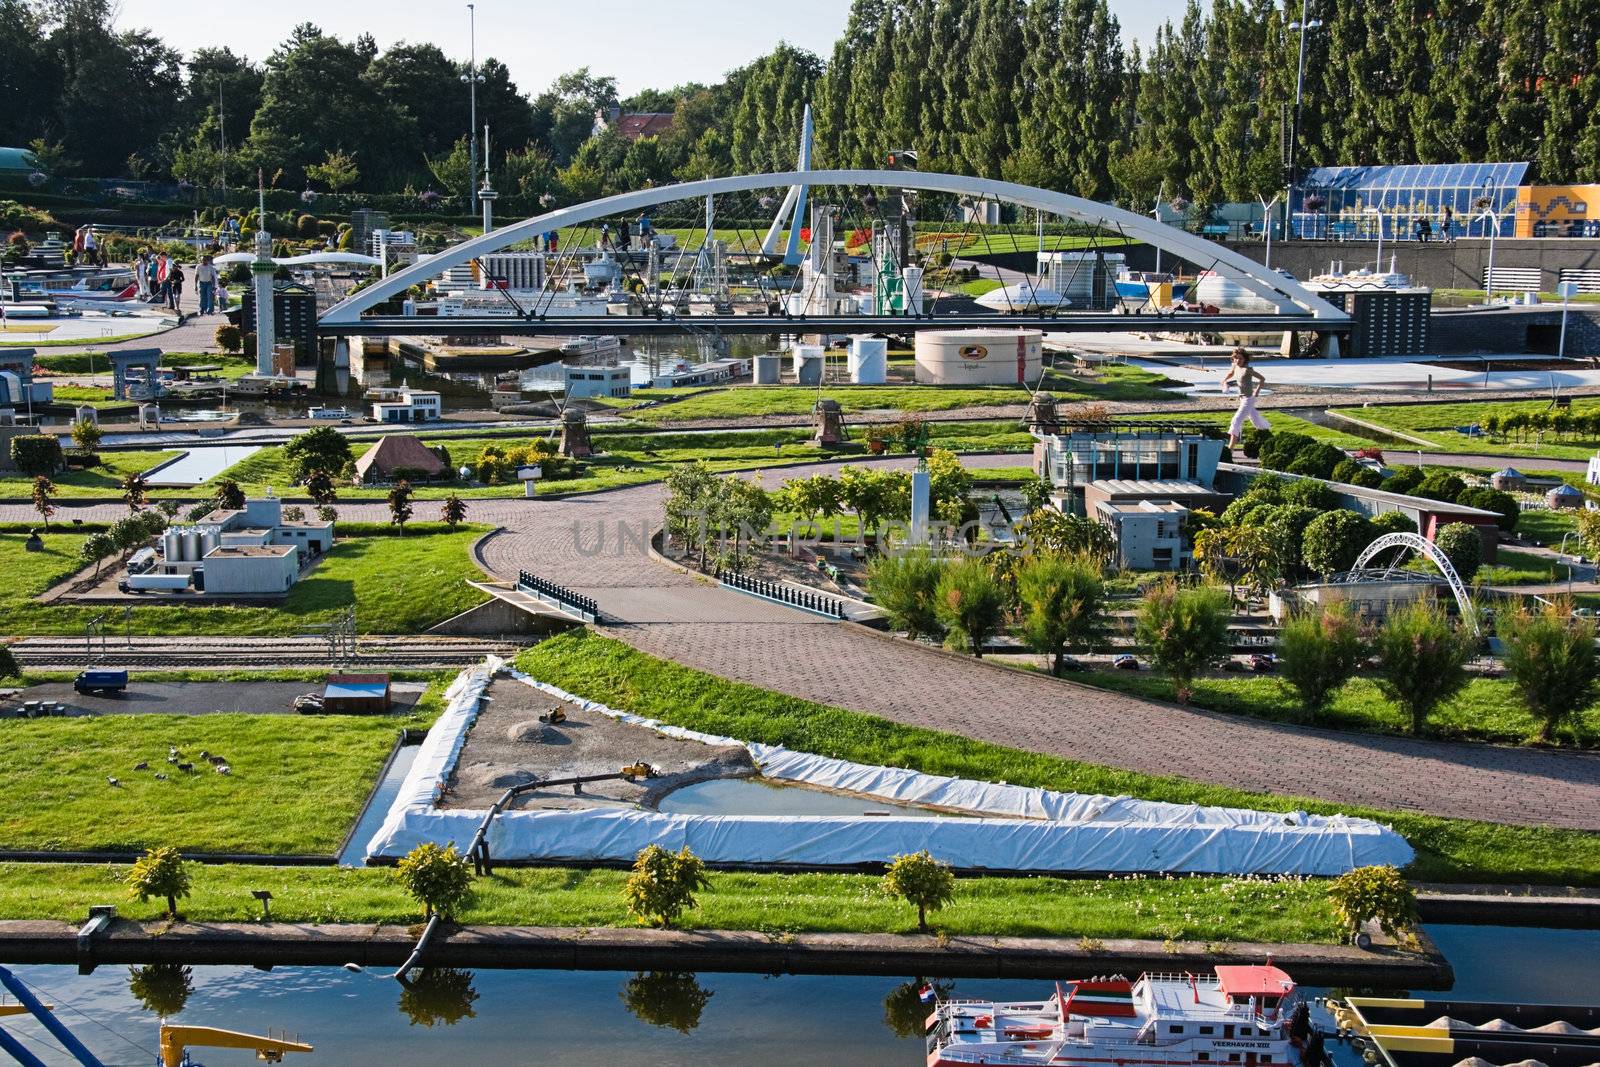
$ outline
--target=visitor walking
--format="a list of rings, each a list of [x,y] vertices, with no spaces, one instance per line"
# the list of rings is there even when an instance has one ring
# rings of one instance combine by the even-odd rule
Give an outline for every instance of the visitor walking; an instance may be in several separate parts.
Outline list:
[[[171,310],[180,312],[179,317],[181,323],[183,317],[180,310],[181,295],[185,277],[180,264],[174,260],[169,267],[167,288],[168,296],[168,305]]]
[[[146,300],[150,303],[160,303],[162,299],[160,287],[160,259],[153,253],[148,253],[146,265]]]
[[[149,299],[150,292],[148,268],[149,262],[149,254],[142,249],[137,254],[132,265],[137,289],[137,299],[144,301]]]
[[[619,248],[624,251],[629,251],[631,248],[631,236],[629,223],[625,219],[619,222],[618,231]]]
[[[196,280],[200,315],[211,315],[214,309],[214,296],[218,279],[218,273],[212,256],[204,255],[196,269]]]
[[[91,223],[84,228],[83,246],[84,260],[87,264],[92,265],[104,266],[104,260],[100,257],[98,240]]]
[[[1451,242],[1454,240],[1452,228],[1453,218],[1453,207],[1447,203],[1443,208],[1441,226],[1441,239],[1446,242]]]
[[[1222,380],[1222,389],[1225,396],[1232,385],[1237,385],[1240,396],[1239,405],[1229,425],[1229,448],[1238,446],[1246,420],[1258,430],[1267,430],[1270,424],[1256,409],[1257,394],[1265,382],[1264,377],[1250,365],[1250,356],[1243,347],[1237,347],[1232,351],[1230,367]]]

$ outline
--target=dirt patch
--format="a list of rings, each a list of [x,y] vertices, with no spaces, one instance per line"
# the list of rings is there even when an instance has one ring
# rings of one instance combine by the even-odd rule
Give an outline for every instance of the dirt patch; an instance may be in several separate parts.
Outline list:
[[[631,782],[620,780],[587,784],[576,795],[570,785],[535,791],[517,799],[514,809],[562,809],[627,806],[653,807],[660,797],[680,786],[709,779],[750,776],[757,770],[747,750],[741,745],[718,746],[672,738],[550,697],[514,679],[495,679],[488,692],[486,701],[468,736],[440,807],[484,810],[509,787],[538,779],[610,773],[641,760],[652,765],[655,776]],[[559,708],[567,717],[560,723],[541,722],[539,717]]]

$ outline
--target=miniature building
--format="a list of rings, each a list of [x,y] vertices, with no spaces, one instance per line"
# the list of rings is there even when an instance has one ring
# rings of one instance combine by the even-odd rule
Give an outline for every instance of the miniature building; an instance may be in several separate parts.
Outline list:
[[[1308,282],[1307,287],[1327,301],[1350,315],[1350,328],[1342,346],[1341,355],[1346,358],[1361,358],[1426,354],[1428,350],[1428,331],[1431,308],[1432,289],[1417,287],[1399,289],[1379,288],[1352,288]]]
[[[568,400],[592,397],[605,397],[624,398],[631,395],[631,370],[626,366],[578,366],[563,364],[565,384],[565,395]]]
[[[35,382],[33,375],[35,349],[28,348],[0,351],[0,408],[13,407],[25,408],[32,404],[47,404],[53,402],[53,384],[49,382]]]
[[[282,500],[272,496],[248,501],[242,510],[214,510],[197,523],[169,527],[161,537],[161,559],[140,573],[130,573],[126,583],[133,589],[149,591],[180,591],[192,583],[195,589],[211,593],[252,595],[281,594],[291,588],[305,565],[329,551],[333,544],[333,523],[322,521],[286,521],[282,515]]]
[[[1519,492],[1526,491],[1528,487],[1526,476],[1512,467],[1508,467],[1493,474],[1490,479],[1492,488],[1507,492]],[[1600,454],[1589,460],[1588,481],[1592,484],[1600,484],[1597,480],[1600,475]]]
[[[372,406],[372,415],[375,420],[386,423],[401,423],[435,421],[442,417],[442,401],[440,393],[433,391],[423,391],[403,390],[397,400],[375,402]]]
[[[842,409],[837,401],[830,398],[820,398],[816,403],[813,410],[814,431],[813,442],[826,447],[834,447],[842,444],[845,440]]]
[[[1549,490],[1545,495],[1545,501],[1548,507],[1555,509],[1583,508],[1585,497],[1582,491],[1564,483]]]
[[[1165,570],[1185,568],[1192,555],[1185,546],[1184,525],[1188,514],[1194,507],[1220,511],[1227,499],[1196,482],[1110,479],[1093,481],[1084,487],[1084,513],[1112,529],[1116,537],[1120,564],[1128,568]]]
[[[1058,508],[1070,514],[1091,515],[1083,494],[1091,483],[1127,480],[1164,483],[1158,498],[1211,498],[1224,442],[1208,436],[1205,429],[1181,426],[1121,428],[1107,425],[1072,429],[1063,433],[1042,435],[1034,447],[1034,472],[1051,483]],[[1187,483],[1187,492],[1176,492],[1174,484]]]
[[[119,400],[129,399],[130,371],[142,371],[142,396],[151,397],[160,396],[160,361],[163,354],[162,349],[138,349],[113,350],[105,353],[112,365],[113,377],[113,398]]]
[[[593,454],[586,416],[583,411],[567,407],[561,414],[561,431],[560,454],[574,458],[587,458]]]
[[[302,362],[309,362],[315,359],[318,351],[317,340],[317,302],[315,290],[299,283],[279,281],[273,284],[273,300],[274,344],[293,344],[296,359]],[[246,288],[241,298],[239,323],[248,333],[255,327],[255,295],[253,289]]]
[[[381,714],[390,710],[391,700],[390,677],[386,674],[338,674],[328,676],[323,693],[322,710],[327,713],[342,714]]]
[[[420,439],[412,435],[390,434],[381,438],[355,462],[355,484],[373,484],[396,480],[397,473],[414,478],[433,479],[445,477],[449,470],[439,454],[422,443]]]
[[[915,381],[920,384],[1021,384],[1038,382],[1042,366],[1042,332],[1032,330],[968,329],[917,332],[915,339]]]

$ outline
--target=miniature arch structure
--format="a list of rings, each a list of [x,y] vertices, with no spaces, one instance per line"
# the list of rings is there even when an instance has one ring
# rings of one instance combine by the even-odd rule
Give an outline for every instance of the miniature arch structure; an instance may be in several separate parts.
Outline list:
[[[1197,264],[1206,264],[1297,319],[1332,325],[1347,323],[1348,315],[1296,282],[1214,242],[1128,210],[1063,193],[992,179],[944,174],[874,170],[809,170],[708,179],[623,193],[542,214],[451,247],[440,254],[401,270],[329,308],[320,318],[324,324],[358,324],[362,312],[448,270],[505,247],[530,240],[543,233],[680,200],[788,186],[857,186],[899,188],[1003,200],[1078,221],[1116,230]]]
[[[1477,617],[1464,584],[1448,558],[1433,542],[1413,533],[1396,532],[1382,536],[1364,549],[1348,574],[1357,574],[1376,556],[1392,548],[1403,548],[1423,554],[1439,569],[1454,596],[1461,616],[1471,627],[1474,634],[1480,633]]]

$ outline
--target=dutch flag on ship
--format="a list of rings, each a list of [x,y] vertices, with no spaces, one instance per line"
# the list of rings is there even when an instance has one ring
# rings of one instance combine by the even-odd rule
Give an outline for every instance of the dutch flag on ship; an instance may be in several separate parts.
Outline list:
[[[936,998],[935,991],[931,984],[925,984],[919,988],[918,993],[919,1001],[924,1004],[928,1004],[934,1002]]]

